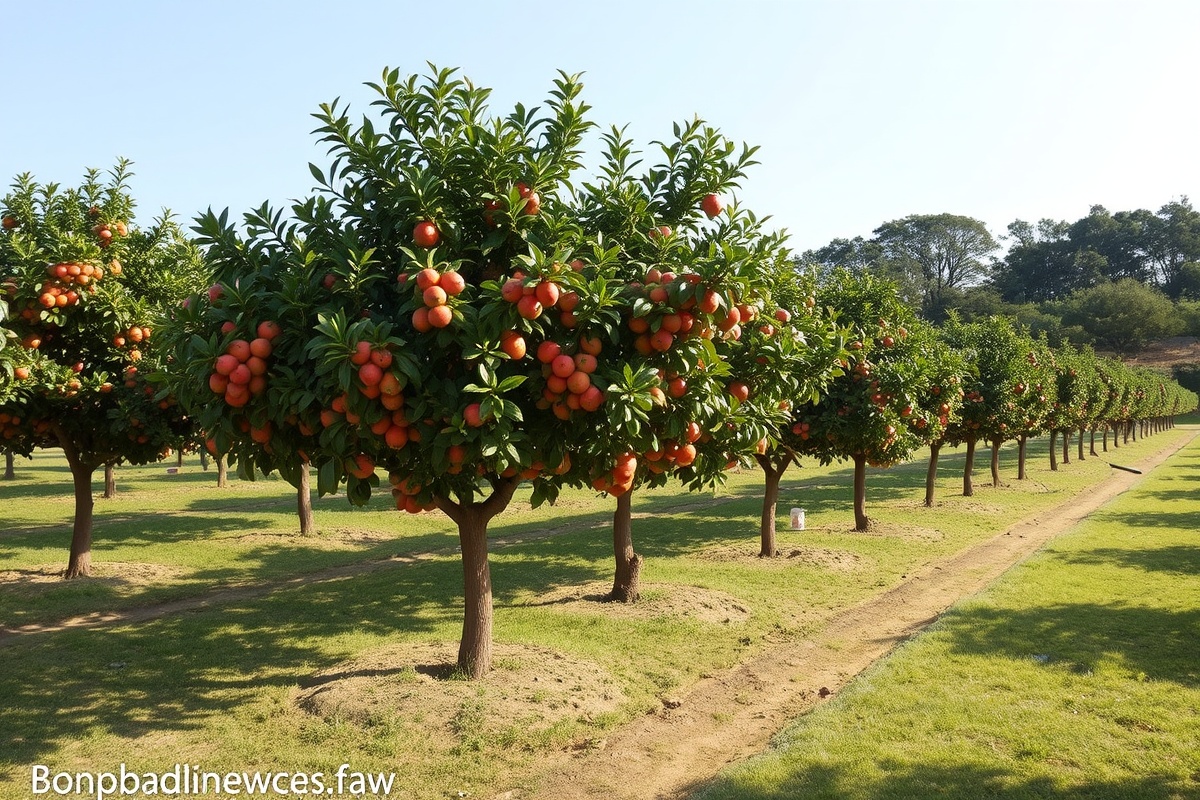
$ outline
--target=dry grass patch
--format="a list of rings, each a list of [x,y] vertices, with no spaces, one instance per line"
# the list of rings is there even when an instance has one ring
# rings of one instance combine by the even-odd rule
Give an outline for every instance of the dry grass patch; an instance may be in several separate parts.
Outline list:
[[[565,586],[538,596],[524,605],[543,607],[568,614],[596,614],[615,619],[642,620],[677,618],[722,625],[746,622],[752,615],[752,611],[744,602],[726,592],[695,586],[643,582],[641,596],[638,602],[630,604],[606,602],[605,598],[611,589],[611,581],[593,581],[576,586]]]

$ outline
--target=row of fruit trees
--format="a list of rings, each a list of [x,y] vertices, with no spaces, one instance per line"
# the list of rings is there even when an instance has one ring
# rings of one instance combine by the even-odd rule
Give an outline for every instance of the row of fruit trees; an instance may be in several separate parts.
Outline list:
[[[89,573],[93,472],[102,465],[149,462],[199,441],[246,476],[277,472],[296,487],[302,532],[311,531],[310,474],[320,495],[341,491],[359,505],[381,488],[383,472],[398,509],[414,513],[439,509],[459,528],[466,607],[458,664],[469,676],[489,670],[492,614],[487,525],[528,481],[534,505],[554,501],[563,487],[586,487],[613,496],[614,600],[637,600],[641,562],[632,542],[631,495],[674,481],[690,490],[714,487],[732,466],[757,461],[766,478],[761,531],[763,556],[775,555],[775,506],[782,474],[801,457],[855,464],[855,528],[866,529],[866,467],[895,465],[930,447],[929,505],[940,447],[966,443],[968,495],[976,442],[991,446],[995,482],[1000,444],[1047,433],[1082,443],[1085,434],[1141,435],[1196,407],[1196,396],[1163,377],[1072,349],[1052,350],[1003,319],[933,328],[918,320],[890,285],[867,275],[837,272],[823,280],[797,272],[783,237],[732,198],[756,154],[698,120],[677,124],[669,139],[652,143],[652,167],[619,128],[596,132],[577,77],[559,74],[544,105],[490,117],[487,91],[447,70],[410,78],[388,70],[375,85],[377,115],[355,122],[337,102],[316,113],[331,163],[310,168],[318,186],[285,212],[263,205],[235,224],[226,213],[201,215],[189,240],[167,215],[143,229],[134,224],[127,163],[67,191],[22,175],[4,201],[0,255],[5,343],[0,352],[0,449],[21,455],[43,446],[63,449],[75,480],[76,514],[67,577]],[[585,140],[594,131],[602,145],[598,166],[582,178]]]

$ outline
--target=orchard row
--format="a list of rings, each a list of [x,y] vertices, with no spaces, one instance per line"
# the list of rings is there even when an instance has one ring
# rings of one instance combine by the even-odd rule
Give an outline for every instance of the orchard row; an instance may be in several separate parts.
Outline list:
[[[362,503],[386,481],[397,507],[410,512],[440,509],[459,526],[467,596],[459,666],[476,677],[490,668],[491,604],[486,528],[523,480],[531,483],[533,503],[553,502],[564,486],[585,486],[615,496],[613,599],[636,600],[641,561],[632,544],[630,494],[674,480],[691,489],[714,486],[736,464],[756,460],[765,471],[764,554],[771,551],[778,477],[797,458],[855,461],[856,523],[865,529],[865,465],[886,466],[947,442],[997,441],[1182,413],[1196,407],[1196,397],[1168,381],[1078,352],[1054,352],[1002,321],[935,330],[918,320],[887,283],[841,271],[824,279],[797,273],[783,237],[732,198],[755,155],[697,119],[677,125],[648,168],[617,128],[603,135],[598,178],[579,181],[583,139],[592,127],[576,76],[559,75],[539,117],[486,115],[487,92],[445,70],[423,78],[387,71],[376,85],[381,121],[355,124],[338,104],[321,107],[319,133],[333,158],[328,168],[310,167],[321,185],[285,213],[263,206],[233,224],[226,213],[199,216],[191,240],[164,220],[144,232],[132,226],[124,163],[105,186],[94,173],[82,187],[59,194],[23,175],[4,202],[0,254],[7,326],[18,343],[4,349],[2,448],[63,447],[80,487],[101,463],[148,460],[194,436],[246,476],[277,471],[298,488],[303,529],[312,468],[321,494],[344,489],[351,502]],[[77,522],[68,574],[87,574],[91,492],[77,490]]]

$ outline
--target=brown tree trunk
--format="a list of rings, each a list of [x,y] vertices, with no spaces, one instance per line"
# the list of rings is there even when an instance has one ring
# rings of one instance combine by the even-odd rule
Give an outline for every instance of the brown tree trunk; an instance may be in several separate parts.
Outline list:
[[[1071,431],[1065,428],[1062,432],[1062,464],[1070,464],[1070,445]]]
[[[1105,422],[1101,427],[1103,432],[1102,445],[1102,451],[1106,453],[1108,452],[1108,447],[1109,425]]]
[[[1133,422],[1132,421],[1125,424],[1123,440],[1127,445],[1130,441],[1132,435],[1132,440],[1136,442],[1137,440]]]
[[[300,467],[297,491],[297,505],[301,535],[311,535],[316,532],[314,511],[312,506],[309,461],[302,459]]]
[[[111,499],[115,497],[116,490],[115,473],[115,464],[107,461],[104,465],[104,489],[102,495],[103,499]]]
[[[183,446],[181,445],[177,450],[177,455],[176,466],[181,469],[184,465],[184,455]]]
[[[869,530],[871,522],[866,513],[865,506],[866,488],[865,484],[866,472],[866,455],[859,453],[854,456],[854,501],[855,531],[862,532]]]
[[[488,556],[487,534],[489,521],[509,504],[518,482],[514,479],[493,479],[491,495],[483,502],[456,503],[446,498],[437,498],[437,505],[458,525],[464,581],[464,618],[457,665],[463,674],[471,679],[480,679],[490,671],[493,615],[492,589]]]
[[[1050,467],[1051,471],[1058,471],[1057,452],[1057,431],[1052,430],[1050,433],[1050,444],[1049,449]]]
[[[973,473],[975,450],[976,443],[975,439],[971,439],[966,442],[966,455],[963,476],[963,496],[973,496]]]
[[[5,452],[5,467],[3,475],[3,480],[15,480],[15,458],[12,452]]]
[[[926,479],[926,489],[924,503],[925,507],[932,507],[934,503],[936,488],[936,480],[938,461],[940,453],[941,443],[930,444],[930,455]]]
[[[994,489],[1001,487],[999,461],[999,452],[1004,440],[998,438],[994,438],[991,443],[990,465],[993,484]]]
[[[1027,442],[1027,435],[1021,435],[1018,441],[1018,480],[1027,480],[1026,464]]]
[[[1077,461],[1085,461],[1084,446],[1084,436],[1086,431],[1084,427],[1080,427],[1078,431],[1077,448]]]
[[[780,482],[790,462],[790,456],[780,456],[777,461],[764,454],[756,454],[756,459],[763,471],[765,484],[760,526],[760,557],[769,558],[779,555],[776,537],[776,516]]]
[[[207,449],[202,446],[199,451],[200,464],[203,471],[207,471],[209,467],[209,459]]]
[[[1090,430],[1089,450],[1089,454],[1094,457],[1098,457],[1098,453],[1095,446],[1095,441],[1096,427],[1093,426]]]
[[[228,465],[226,457],[223,453],[217,459],[217,484],[218,488],[228,488]]]
[[[71,544],[68,564],[63,577],[69,579],[91,576],[91,549],[93,526],[94,498],[92,492],[92,477],[98,464],[83,460],[72,441],[60,430],[58,437],[70,467],[74,487],[75,509]]]
[[[613,517],[613,550],[615,564],[613,586],[611,591],[605,599],[611,602],[636,603],[640,596],[640,572],[643,562],[642,557],[635,553],[632,540],[632,522],[631,518],[632,490],[617,496],[617,504]]]

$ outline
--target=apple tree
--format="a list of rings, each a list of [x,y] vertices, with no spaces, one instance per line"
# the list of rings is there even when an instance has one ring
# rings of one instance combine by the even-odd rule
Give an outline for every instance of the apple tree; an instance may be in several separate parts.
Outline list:
[[[197,253],[167,214],[144,229],[134,227],[129,163],[121,160],[105,180],[97,170],[89,170],[80,187],[63,189],[57,184],[40,184],[27,174],[19,176],[3,202],[3,230],[0,234],[0,283],[11,330],[20,343],[11,357],[12,383],[0,407],[0,441],[5,451],[25,455],[40,447],[62,448],[74,482],[75,516],[66,578],[90,574],[93,515],[92,477],[96,469],[104,464],[153,462],[189,435],[190,422],[170,395],[161,394],[145,379],[162,356],[152,335],[165,305],[179,300],[202,272]]]
[[[915,449],[938,439],[958,409],[963,364],[937,339],[934,329],[918,320],[912,310],[902,301],[893,285],[868,274],[859,275],[839,269],[817,288],[816,306],[829,308],[840,324],[850,329],[849,356],[842,364],[843,374],[831,380],[817,402],[805,402],[794,409],[791,431],[795,435],[796,453],[818,457],[822,463],[848,459],[854,462],[854,530],[865,531],[871,526],[865,508],[867,466],[889,467],[911,456]]]

